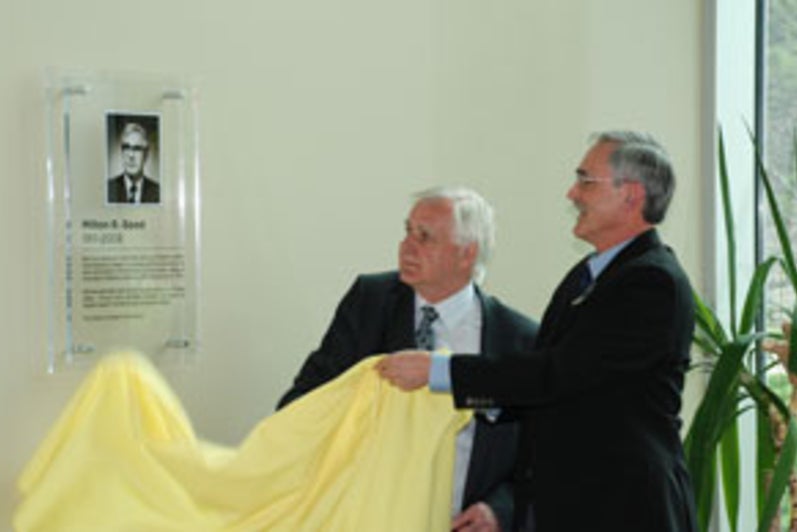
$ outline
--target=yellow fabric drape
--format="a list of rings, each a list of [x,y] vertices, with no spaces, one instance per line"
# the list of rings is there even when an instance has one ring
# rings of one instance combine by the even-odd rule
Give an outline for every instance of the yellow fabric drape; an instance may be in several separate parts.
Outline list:
[[[181,405],[165,381],[145,357],[130,352],[105,357],[88,376],[18,480],[23,498],[13,519],[17,532],[76,530],[129,531],[391,531],[443,531],[449,528],[454,436],[471,414],[453,410],[450,397],[422,390],[407,394],[383,382],[373,369],[378,357],[368,358],[342,376],[260,422],[238,448],[225,447],[198,440]]]

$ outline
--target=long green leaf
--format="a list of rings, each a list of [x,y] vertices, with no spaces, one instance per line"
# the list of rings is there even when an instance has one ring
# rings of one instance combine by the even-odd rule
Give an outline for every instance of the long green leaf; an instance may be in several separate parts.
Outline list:
[[[789,355],[788,372],[795,374],[797,374],[797,305],[796,303],[792,310],[791,317],[792,328],[789,337]]]
[[[786,273],[793,287],[797,292],[797,266],[795,266],[795,261],[790,238],[775,194],[767,171],[762,159],[759,144],[755,136],[751,133],[754,149],[756,166],[759,172],[760,177],[765,190],[765,194],[781,248]]]
[[[698,347],[700,351],[707,354],[711,354],[715,356],[719,356],[721,348],[711,341],[710,341],[700,334],[696,332],[693,338],[693,343]],[[714,365],[710,362],[705,362],[691,365],[690,370],[697,367],[701,367],[710,369]]]
[[[780,211],[779,205],[775,195],[767,172],[762,161],[759,150],[756,143],[756,161],[765,189],[769,207],[775,225],[783,256],[781,262],[795,292],[797,292],[797,270],[790,238]],[[790,351],[788,365],[788,372],[797,374],[797,339],[797,325],[792,330],[789,340]],[[797,323],[797,306],[792,310],[791,324]]]
[[[774,467],[775,457],[775,447],[772,435],[772,429],[769,415],[768,402],[756,401],[757,409],[756,423],[757,429],[756,464],[756,502],[758,515],[762,515],[765,505],[769,481]]]
[[[721,129],[718,134],[719,143],[718,148],[719,172],[720,187],[723,209],[723,216],[725,224],[727,247],[727,258],[730,316],[729,323],[732,338],[736,336],[736,247],[734,223],[730,195],[730,189],[725,150],[724,136]]]
[[[776,461],[775,451],[769,435],[770,442],[759,446],[759,477],[762,482],[759,486],[759,530],[768,530],[788,486],[789,477],[794,465],[794,459],[797,454],[797,425],[788,407],[776,393],[762,381],[745,372],[742,383],[759,406],[762,415],[769,424],[769,407],[772,406],[782,418],[786,420],[788,424],[787,434],[780,450],[780,454]],[[765,482],[767,471],[772,473],[769,489],[764,495],[761,503],[762,493],[766,487]],[[759,428],[759,438],[763,438],[765,430],[762,423]]]
[[[764,517],[768,499],[772,495],[771,486],[777,456],[770,416],[770,407],[774,406],[780,413],[780,406],[782,402],[774,391],[761,380],[745,369],[740,380],[757,406],[758,413],[757,418],[757,443],[756,454],[757,466],[756,470],[757,488],[756,495],[758,515]],[[777,495],[778,500],[782,499],[783,492]]]
[[[693,299],[695,307],[696,333],[702,334],[706,341],[710,341],[715,347],[707,352],[718,354],[722,345],[728,344],[728,336],[717,317],[709,306],[705,304],[701,297],[695,292],[693,292]]]
[[[710,379],[703,399],[694,417],[685,441],[685,449],[687,457],[687,463],[691,473],[697,501],[702,513],[706,507],[711,508],[714,488],[714,471],[717,447],[722,436],[736,412],[736,397],[742,360],[750,345],[749,340],[743,340],[727,343],[722,350]],[[708,522],[701,521],[702,529],[706,528]]]
[[[788,423],[787,433],[781,447],[778,459],[773,469],[773,474],[763,511],[759,515],[758,532],[767,532],[775,515],[779,508],[780,503],[786,491],[797,454],[797,424],[789,409],[777,395],[770,389],[762,383],[761,388],[767,395],[772,403]]]
[[[739,332],[743,334],[748,333],[755,325],[755,319],[758,313],[761,309],[766,282],[773,265],[777,263],[776,257],[770,257],[756,267],[748,289],[740,323]]]
[[[734,416],[724,433],[721,440],[721,464],[723,491],[725,498],[727,517],[733,532],[737,530],[738,522],[740,495],[740,479],[739,464],[740,460],[738,422],[738,416]]]
[[[791,416],[788,421],[788,431],[778,459],[774,469],[769,492],[766,499],[764,509],[759,517],[758,532],[767,532],[770,528],[773,519],[776,513],[779,509],[780,503],[785,493],[789,482],[789,478],[794,467],[794,462],[797,455],[797,424]]]

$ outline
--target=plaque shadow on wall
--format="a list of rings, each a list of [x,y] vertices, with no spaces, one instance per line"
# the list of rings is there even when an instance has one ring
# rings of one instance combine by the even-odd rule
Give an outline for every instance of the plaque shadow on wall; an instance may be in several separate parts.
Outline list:
[[[110,351],[131,348],[148,355],[159,365],[182,364],[192,361],[199,349],[200,178],[196,88],[188,80],[167,76],[97,72],[84,73],[51,69],[46,75],[49,283],[49,348],[45,367],[49,373],[89,364]]]

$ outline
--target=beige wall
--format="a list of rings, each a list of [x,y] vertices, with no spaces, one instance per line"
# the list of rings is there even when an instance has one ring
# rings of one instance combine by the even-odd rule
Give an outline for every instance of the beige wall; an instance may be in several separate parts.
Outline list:
[[[202,354],[193,366],[167,373],[202,436],[221,442],[237,443],[259,418],[268,414],[309,350],[317,343],[339,298],[357,272],[392,268],[410,193],[433,183],[463,183],[479,188],[498,209],[499,246],[486,287],[520,309],[538,317],[563,270],[586,250],[569,235],[572,215],[564,195],[591,131],[609,127],[645,128],[668,145],[680,175],[679,191],[663,231],[696,282],[701,268],[701,159],[712,152],[700,144],[703,127],[703,8],[692,0],[541,0],[301,0],[285,1],[138,0],[135,4],[104,0],[0,0],[0,244],[0,340],[0,529],[9,526],[16,476],[80,381],[80,372],[44,376],[31,369],[46,354],[46,213],[43,73],[46,66],[192,75],[199,79],[203,185]]]

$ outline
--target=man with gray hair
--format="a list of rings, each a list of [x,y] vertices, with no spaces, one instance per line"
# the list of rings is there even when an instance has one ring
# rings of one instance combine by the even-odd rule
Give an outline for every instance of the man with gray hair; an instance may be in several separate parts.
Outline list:
[[[423,351],[386,357],[378,364],[380,373],[397,386],[410,390],[429,384],[432,391],[451,392],[457,408],[501,408],[501,416],[521,421],[521,432],[516,467],[516,513],[512,530],[544,532],[561,531],[598,531],[688,532],[697,530],[692,489],[679,434],[681,399],[694,325],[691,285],[671,249],[662,243],[654,226],[663,220],[674,189],[674,176],[666,151],[647,134],[628,131],[599,133],[575,172],[575,181],[566,194],[579,213],[572,232],[596,250],[570,270],[555,292],[543,316],[535,348],[525,357],[499,357],[488,351],[481,357],[455,355],[449,358]]]
[[[398,271],[359,276],[341,302],[319,348],[308,357],[293,384],[278,403],[280,407],[339,375],[367,356],[411,348],[448,350],[461,353],[497,352],[502,354],[530,352],[536,336],[537,324],[483,291],[477,284],[482,280],[494,241],[493,209],[481,196],[472,190],[459,187],[438,187],[418,193],[405,225],[405,235],[399,246]],[[457,437],[452,502],[452,514],[457,530],[476,529],[490,531],[509,528],[512,515],[512,471],[517,443],[517,426],[512,423],[495,424],[479,415]]]

